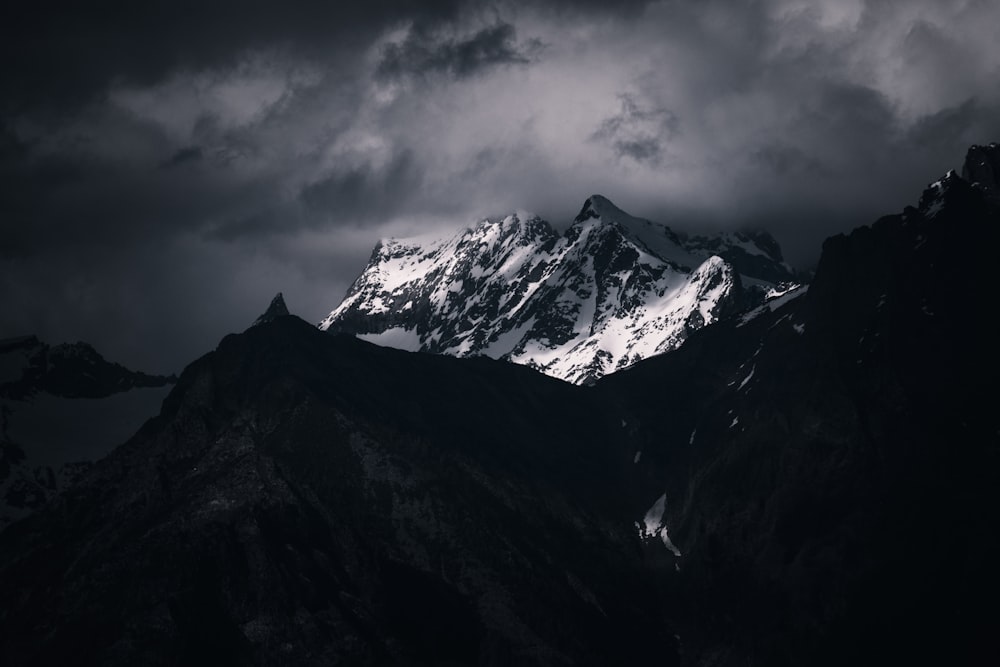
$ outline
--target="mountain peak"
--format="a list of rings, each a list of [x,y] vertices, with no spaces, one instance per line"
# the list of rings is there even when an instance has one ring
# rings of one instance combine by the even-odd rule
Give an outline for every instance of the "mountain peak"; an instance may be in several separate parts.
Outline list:
[[[256,326],[262,324],[272,321],[280,317],[286,316],[290,314],[284,301],[282,293],[279,291],[271,301],[266,311],[255,320],[252,326]]]
[[[978,183],[985,191],[988,197],[992,199],[1000,199],[1000,144],[992,143],[988,145],[973,145],[968,150],[962,170],[962,177],[971,183]]]
[[[453,237],[437,240],[419,239],[378,248],[341,303],[318,326],[323,330],[352,333],[368,341],[407,350],[465,356],[482,355],[526,365],[563,380],[585,384],[646,357],[676,348],[692,331],[714,321],[747,303],[762,301],[768,288],[793,277],[780,263],[780,251],[772,240],[763,251],[748,237],[719,238],[699,237],[689,244],[663,224],[629,215],[600,194],[589,195],[573,225],[561,235],[542,219],[520,211],[502,218],[484,219]]]
[[[592,218],[601,218],[608,214],[612,214],[617,213],[621,214],[625,213],[617,207],[607,198],[599,194],[591,194],[585,201],[580,212],[573,221],[576,223],[580,223]]]

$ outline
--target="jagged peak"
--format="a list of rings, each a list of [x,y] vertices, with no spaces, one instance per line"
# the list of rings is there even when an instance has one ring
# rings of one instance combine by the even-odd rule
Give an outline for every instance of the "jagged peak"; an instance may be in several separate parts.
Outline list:
[[[589,219],[598,218],[603,219],[607,217],[615,218],[624,217],[632,217],[619,208],[610,200],[602,195],[596,193],[587,197],[579,213],[574,220],[574,223],[582,223]]]
[[[495,229],[504,237],[515,236],[531,240],[541,234],[545,235],[554,234],[554,230],[549,223],[534,213],[520,209],[502,216],[485,217],[465,231],[474,235],[488,233]]]
[[[927,186],[922,194],[917,207],[926,217],[935,218],[949,198],[949,193],[959,184],[969,185],[969,179],[960,177],[955,170],[950,170],[939,179]]]
[[[968,149],[962,169],[962,178],[971,183],[978,183],[991,197],[1000,197],[1000,145],[994,142],[987,145],[973,145]]]
[[[280,317],[286,316],[290,314],[284,301],[282,292],[278,292],[271,301],[266,311],[255,320],[252,326],[257,326],[274,320]]]
[[[557,233],[547,221],[535,214],[524,210],[517,210],[506,215],[482,217],[471,224],[453,231],[440,230],[404,237],[384,237],[377,241],[368,264],[375,264],[386,257],[406,253],[430,251],[438,247],[453,243],[458,243],[497,232],[500,238],[518,237],[528,240],[533,240],[540,236],[553,236]]]

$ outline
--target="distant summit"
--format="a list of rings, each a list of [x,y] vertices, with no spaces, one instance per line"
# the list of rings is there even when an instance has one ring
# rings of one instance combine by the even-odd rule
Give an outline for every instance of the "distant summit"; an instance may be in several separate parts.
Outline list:
[[[273,321],[280,317],[287,316],[290,314],[284,301],[282,293],[278,292],[273,298],[265,312],[258,317],[251,326],[256,326]]]
[[[782,260],[780,249],[771,236],[731,233],[710,237],[686,237],[661,224],[629,215],[597,193],[587,198],[571,226],[562,235],[541,218],[516,213],[499,220],[486,219],[448,239],[387,239],[378,243],[365,270],[355,281],[342,303],[319,324],[320,329],[350,333],[383,346],[463,357],[481,355],[527,365],[549,375],[578,384],[586,384],[647,357],[679,347],[690,333],[721,318],[760,304],[781,285],[795,281],[792,271]]]
[[[134,371],[106,359],[87,343],[48,345],[33,335],[0,340],[0,531],[11,522],[34,512],[76,480],[97,459],[125,440],[148,418],[156,414],[159,404],[178,378]]]

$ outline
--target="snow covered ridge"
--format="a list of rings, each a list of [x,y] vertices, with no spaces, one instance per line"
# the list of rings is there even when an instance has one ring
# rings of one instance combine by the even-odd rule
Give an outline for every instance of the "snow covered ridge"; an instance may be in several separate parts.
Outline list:
[[[497,220],[485,220],[448,238],[383,239],[376,247],[367,266],[337,308],[319,324],[319,329],[354,334],[370,342],[402,349],[460,356],[482,355],[523,364],[569,382],[587,383],[645,358],[678,347],[690,333],[722,317],[761,303],[767,291],[794,278],[773,238],[765,234],[730,233],[714,237],[686,237],[661,224],[630,216],[599,194],[589,197],[572,225],[561,235],[541,218],[519,213]]]

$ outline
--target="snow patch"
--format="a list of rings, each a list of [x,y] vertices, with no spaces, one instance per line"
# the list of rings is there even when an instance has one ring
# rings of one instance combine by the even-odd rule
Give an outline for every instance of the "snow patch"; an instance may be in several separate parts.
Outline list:
[[[361,339],[374,344],[385,347],[389,347],[414,352],[420,350],[421,344],[420,338],[416,331],[407,329],[402,327],[395,327],[380,333],[359,334],[357,338]]]
[[[667,528],[664,523],[663,518],[666,508],[666,498],[665,493],[659,497],[651,508],[646,512],[643,522],[644,526],[643,537],[646,538],[659,537],[667,548],[677,557],[681,557],[681,552],[673,543],[669,538]]]

